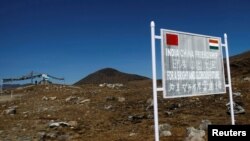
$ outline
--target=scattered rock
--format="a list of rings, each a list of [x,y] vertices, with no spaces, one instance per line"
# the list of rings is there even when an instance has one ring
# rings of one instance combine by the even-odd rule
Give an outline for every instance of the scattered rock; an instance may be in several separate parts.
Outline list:
[[[80,100],[79,104],[83,104],[87,102],[90,102],[90,99],[86,99],[81,101]]]
[[[109,110],[114,106],[110,105],[105,105],[104,108],[105,110]]]
[[[5,110],[4,109],[4,114],[11,115],[17,114],[16,113],[16,108],[10,108]]]
[[[164,112],[164,113],[169,116],[172,116],[173,114],[173,112],[167,111]]]
[[[102,83],[104,84],[99,84],[99,87],[105,87],[106,85],[106,83]]]
[[[47,101],[48,99],[48,97],[44,96],[43,95],[42,100],[43,100]]]
[[[57,97],[49,97],[50,101],[51,99],[52,101],[57,99]]]
[[[242,79],[245,81],[250,81],[250,77],[246,77]]]
[[[123,97],[118,97],[118,101],[120,102],[124,102],[125,100],[125,98]]]
[[[193,127],[188,127],[187,130],[187,138],[186,136],[185,141],[205,141],[203,137],[205,136],[205,131],[204,130],[200,130],[196,129]]]
[[[70,125],[69,124],[65,122],[53,122],[49,124],[49,126],[50,128],[62,126],[62,127],[66,127]]]
[[[28,111],[24,112],[22,113],[24,114],[28,114],[30,112]]]
[[[76,121],[69,121],[68,124],[70,127],[77,127],[78,126],[78,122]]]
[[[78,97],[74,96],[70,96],[66,98],[65,101],[66,102],[76,102],[78,99]]]
[[[242,96],[240,92],[236,92],[232,94],[234,95],[233,96],[237,97],[241,97]]]
[[[143,115],[136,115],[134,116],[130,115],[129,117],[128,115],[128,120],[131,121],[136,121],[144,119],[146,117]]]
[[[119,83],[112,84],[104,83],[103,84],[99,84],[99,87],[107,87],[112,89],[116,88],[117,89],[124,86],[123,84]]]
[[[172,126],[167,123],[163,124],[161,124],[159,125],[159,129],[160,133],[162,131],[167,131],[171,130]]]
[[[130,133],[129,136],[131,137],[136,135],[136,133]]]
[[[209,120],[202,120],[200,126],[199,124],[199,129],[202,130],[203,130],[207,131],[208,127],[208,125],[211,125],[213,123]]]
[[[154,104],[154,102],[152,98],[149,98],[147,101],[148,107],[147,105],[146,110],[152,109]]]
[[[235,115],[238,114],[244,114],[245,113],[245,109],[241,106],[238,104],[234,102],[233,105],[234,109],[234,113]],[[227,113],[230,114],[231,114],[231,112],[230,103],[228,103],[226,104],[227,108]]]
[[[171,131],[161,131],[160,134],[160,136],[166,136],[164,137],[168,136],[171,136],[172,135]]]
[[[39,132],[37,133],[39,140],[40,141],[44,141],[46,137],[46,133],[44,132]]]
[[[53,139],[56,139],[58,135],[58,133],[52,132],[53,133],[48,133],[47,132],[46,137]]]

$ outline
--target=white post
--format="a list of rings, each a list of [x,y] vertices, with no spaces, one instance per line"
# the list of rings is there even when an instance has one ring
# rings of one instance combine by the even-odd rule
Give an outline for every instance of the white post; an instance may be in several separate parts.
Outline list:
[[[157,81],[156,76],[157,78],[156,73],[156,61],[155,44],[155,25],[154,21],[151,21],[151,41],[152,57],[152,72],[153,88],[153,93],[154,109],[154,119],[155,135],[155,141],[159,141],[159,127],[158,123],[159,125],[158,118],[158,109],[157,92]]]
[[[235,125],[234,112],[233,98],[232,91],[231,77],[230,66],[229,57],[228,46],[227,35],[225,32],[224,37],[225,46],[226,56],[227,71],[228,81],[229,91],[230,105],[231,121],[232,125]]]

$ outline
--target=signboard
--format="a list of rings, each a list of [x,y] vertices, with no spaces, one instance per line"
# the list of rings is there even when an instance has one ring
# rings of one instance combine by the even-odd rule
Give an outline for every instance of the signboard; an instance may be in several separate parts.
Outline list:
[[[162,55],[163,79],[163,88],[164,98],[184,97],[191,96],[203,95],[224,93],[226,92],[223,61],[221,43],[221,38],[217,37],[202,35],[176,31],[161,29],[162,41],[161,39]]]

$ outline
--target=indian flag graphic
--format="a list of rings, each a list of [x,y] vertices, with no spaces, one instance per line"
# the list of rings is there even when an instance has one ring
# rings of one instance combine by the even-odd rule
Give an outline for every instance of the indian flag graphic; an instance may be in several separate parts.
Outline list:
[[[219,43],[218,39],[209,39],[209,45],[210,49],[214,50],[218,50],[219,48]]]

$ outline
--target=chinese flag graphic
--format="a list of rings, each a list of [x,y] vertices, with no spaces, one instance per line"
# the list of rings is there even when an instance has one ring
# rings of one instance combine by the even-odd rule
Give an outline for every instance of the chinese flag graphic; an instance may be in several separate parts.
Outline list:
[[[171,34],[167,33],[166,36],[166,42],[168,46],[178,46],[178,35],[174,34]]]

